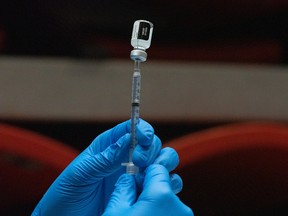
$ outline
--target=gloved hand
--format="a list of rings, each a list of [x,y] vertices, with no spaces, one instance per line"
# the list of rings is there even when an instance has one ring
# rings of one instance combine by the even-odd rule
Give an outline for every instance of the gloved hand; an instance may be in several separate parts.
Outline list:
[[[71,162],[50,187],[37,206],[32,214],[33,216],[40,215],[67,215],[71,216],[100,215],[103,213],[114,187],[115,183],[121,174],[125,173],[125,167],[120,166],[122,162],[127,162],[129,153],[130,135],[130,121],[126,121],[107,131],[97,137],[76,159]],[[140,119],[136,130],[138,143],[133,154],[133,160],[134,164],[143,169],[155,161],[155,158],[159,155],[162,145],[160,139],[155,135],[152,127],[146,122]],[[159,163],[166,163],[161,156]],[[171,166],[168,161],[167,166]]]
[[[136,182],[133,176],[127,174],[123,174],[119,179],[115,186],[116,187],[113,193],[105,211],[103,216],[117,216],[121,215],[130,216],[145,216],[149,215],[168,216],[193,216],[193,213],[191,209],[181,202],[179,198],[173,193],[172,188],[175,187],[175,182],[177,184],[177,180],[176,182],[171,181],[169,174],[167,169],[161,165],[152,164],[147,168],[143,185],[143,190],[139,196],[137,197]]]

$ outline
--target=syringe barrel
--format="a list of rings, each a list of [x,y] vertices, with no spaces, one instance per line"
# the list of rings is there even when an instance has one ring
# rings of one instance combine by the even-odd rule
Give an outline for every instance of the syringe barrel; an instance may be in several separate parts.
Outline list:
[[[132,85],[132,90],[131,109],[131,140],[129,156],[129,162],[132,162],[132,155],[135,147],[137,143],[136,132],[136,126],[139,120],[140,112],[140,98],[141,82],[140,63],[141,62],[135,62],[134,70],[133,74]]]

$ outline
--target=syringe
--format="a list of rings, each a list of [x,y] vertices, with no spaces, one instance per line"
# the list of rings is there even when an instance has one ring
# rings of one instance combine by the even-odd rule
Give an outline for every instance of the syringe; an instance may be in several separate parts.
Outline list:
[[[138,167],[133,164],[132,158],[133,152],[137,144],[136,131],[136,125],[138,124],[140,112],[140,100],[141,82],[140,63],[146,61],[147,57],[147,53],[144,51],[150,47],[153,29],[153,25],[151,22],[144,20],[136,20],[134,24],[132,33],[131,44],[134,48],[130,53],[130,57],[134,62],[134,67],[132,83],[132,88],[131,111],[131,140],[129,154],[129,162],[121,164],[126,166],[126,173],[132,174],[136,174],[138,171]]]

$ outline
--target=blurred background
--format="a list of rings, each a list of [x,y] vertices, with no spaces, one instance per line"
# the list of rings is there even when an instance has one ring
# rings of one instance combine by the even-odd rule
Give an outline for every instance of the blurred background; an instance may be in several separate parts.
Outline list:
[[[156,3],[141,0],[136,2],[124,1],[119,2],[115,1],[104,2],[100,1],[39,1],[32,1],[20,3],[14,0],[1,2],[1,49],[3,54],[10,55],[70,57],[105,59],[109,58],[126,59],[131,48],[128,42],[131,35],[131,26],[135,19],[144,19],[151,20],[155,26],[153,38],[153,45],[150,52],[151,60],[177,60],[231,62],[272,63],[287,63],[287,3],[283,0],[255,0],[251,1],[241,0],[236,0],[230,3],[222,0],[206,1],[191,1],[182,0],[176,4],[172,1],[168,1]]]
[[[31,131],[56,140],[76,151],[81,151],[100,133],[129,118],[130,112],[130,92],[133,63],[129,58],[132,48],[130,44],[133,22],[138,19],[146,19],[155,24],[151,46],[148,51],[148,61],[142,64],[142,80],[141,117],[151,123],[164,144],[188,134],[205,131],[217,127],[246,122],[261,122],[286,125],[288,118],[288,66],[288,2],[284,0],[237,0],[228,2],[223,0],[179,1],[109,1],[71,0],[29,1],[3,0],[0,4],[0,123]],[[40,195],[61,169],[56,171],[28,204],[18,208],[22,213],[31,211]],[[1,144],[1,162],[7,167],[12,160],[14,166],[20,166],[25,158],[19,164],[19,158],[14,154],[12,158],[5,153],[5,144]],[[5,175],[3,170],[1,176],[2,180],[1,187],[7,187],[7,182],[3,180]],[[11,211],[9,204],[2,202],[4,211]],[[217,215],[214,211],[203,215]]]

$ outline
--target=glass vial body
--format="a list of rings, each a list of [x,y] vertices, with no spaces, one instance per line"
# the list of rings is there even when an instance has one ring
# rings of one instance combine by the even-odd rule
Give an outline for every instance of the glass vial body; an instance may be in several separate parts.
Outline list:
[[[134,22],[131,40],[131,45],[136,49],[144,50],[144,51],[150,47],[151,43],[153,29],[153,25],[151,22],[144,20],[138,20]]]

